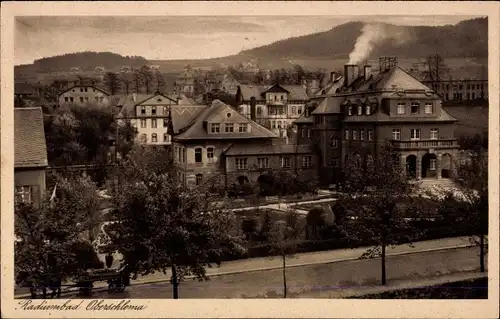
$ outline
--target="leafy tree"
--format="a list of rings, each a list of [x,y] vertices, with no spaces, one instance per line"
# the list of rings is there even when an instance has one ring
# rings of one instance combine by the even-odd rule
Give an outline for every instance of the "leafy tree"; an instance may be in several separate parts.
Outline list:
[[[143,84],[143,78],[141,72],[140,74],[140,70],[136,70],[133,72],[132,81],[135,91],[135,93],[139,93],[141,92],[141,88]]]
[[[268,241],[272,235],[271,236],[272,228],[272,221],[271,216],[267,210],[264,213],[259,232],[259,237],[261,241]]]
[[[123,256],[122,263],[128,266],[134,276],[152,273],[159,271],[165,274],[170,270],[174,299],[178,298],[178,287],[183,278],[188,275],[193,275],[200,280],[208,279],[206,275],[206,268],[220,263],[225,254],[235,251],[242,251],[235,233],[234,214],[222,208],[215,208],[207,211],[204,203],[212,200],[197,191],[184,188],[178,180],[175,168],[170,161],[163,165],[158,165],[158,155],[153,148],[147,153],[141,153],[141,147],[132,151],[119,166],[116,187],[113,193],[113,199],[116,209],[116,222],[108,226],[110,239],[104,251],[111,252],[117,251]],[[160,167],[153,167],[155,163]]]
[[[154,76],[156,84],[156,91],[162,93],[164,92],[166,84],[163,76],[161,72],[157,70],[156,70],[154,74]]]
[[[120,90],[121,88],[121,83],[122,83],[117,73],[111,72],[107,72],[105,75],[104,80],[105,84],[108,89],[110,94],[113,95],[117,94]]]
[[[144,84],[146,92],[146,94],[149,94],[151,91],[151,86],[153,79],[154,76],[152,71],[149,66],[145,65],[138,70],[138,72],[142,78],[142,83]]]
[[[480,268],[481,272],[485,272],[485,264],[486,238],[488,231],[488,156],[486,151],[482,149],[478,149],[473,155],[471,163],[458,166],[456,180],[460,188],[457,196],[461,197],[467,208],[468,216],[466,221],[474,230],[475,236],[471,237],[474,243],[480,246]]]
[[[35,288],[41,288],[43,293],[43,298],[47,298],[47,289],[52,289],[52,297],[60,296],[61,285],[63,281],[76,278],[89,268],[99,268],[103,266],[99,260],[89,241],[82,236],[89,224],[85,207],[90,199],[82,201],[83,195],[70,191],[74,185],[61,184],[62,191],[53,201],[45,200],[38,207],[20,202],[15,205],[15,235],[17,239],[15,245],[15,271],[17,284],[33,286],[32,297],[36,297]],[[88,194],[97,203],[96,194]]]
[[[344,190],[346,198],[351,204],[352,214],[357,217],[357,223],[356,232],[349,235],[359,239],[373,242],[374,247],[369,249],[362,257],[381,257],[381,281],[384,286],[387,282],[386,275],[386,249],[391,246],[403,243],[410,243],[420,235],[418,230],[413,227],[405,217],[402,210],[397,208],[398,203],[411,201],[414,187],[399,161],[399,155],[388,145],[384,145],[370,166],[363,167],[355,158],[347,163],[344,169]]]

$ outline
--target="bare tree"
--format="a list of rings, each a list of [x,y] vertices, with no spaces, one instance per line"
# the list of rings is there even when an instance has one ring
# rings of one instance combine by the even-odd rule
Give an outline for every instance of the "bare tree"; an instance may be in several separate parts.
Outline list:
[[[117,73],[111,72],[107,72],[105,76],[104,81],[111,95],[115,95],[120,89],[121,86],[121,82]]]
[[[449,69],[444,62],[444,60],[440,54],[437,54],[433,55],[429,55],[426,59],[426,63],[427,71],[424,72],[424,75],[427,76],[430,81],[435,82],[439,82],[449,70]]]

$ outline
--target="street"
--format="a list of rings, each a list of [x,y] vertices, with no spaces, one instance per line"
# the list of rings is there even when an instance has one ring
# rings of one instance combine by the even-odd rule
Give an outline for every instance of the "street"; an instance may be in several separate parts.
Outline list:
[[[380,281],[380,259],[367,259],[341,262],[293,267],[286,270],[289,297],[297,297],[301,294],[317,291],[330,291],[334,294],[348,288],[378,285]],[[283,292],[282,269],[274,269],[211,277],[209,281],[199,281],[191,279],[182,282],[179,289],[179,298],[281,298]],[[454,273],[477,270],[479,265],[477,248],[460,248],[446,250],[387,257],[387,274],[388,280],[414,279],[424,278]],[[109,294],[105,291],[97,291],[90,297],[95,298],[172,298],[172,287],[168,282],[159,283],[128,286],[124,293],[116,294]]]

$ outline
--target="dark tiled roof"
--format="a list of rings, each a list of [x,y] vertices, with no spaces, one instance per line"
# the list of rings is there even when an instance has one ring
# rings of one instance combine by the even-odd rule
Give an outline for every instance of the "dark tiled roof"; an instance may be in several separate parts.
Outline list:
[[[308,100],[308,96],[306,88],[300,85],[282,85],[286,90],[290,92],[289,100]]]
[[[263,155],[286,154],[310,154],[314,153],[313,146],[305,144],[272,144],[258,145],[254,144],[250,145],[240,144],[235,144],[226,151],[224,155],[229,156],[254,155]]]
[[[41,107],[34,107],[32,108],[15,108],[14,113],[14,168],[21,168],[44,167],[48,165],[46,143],[44,130],[43,115]]]
[[[186,130],[175,137],[176,140],[191,140],[206,139],[210,140],[225,139],[238,139],[261,138],[269,138],[278,137],[276,134],[239,113],[228,105],[218,100],[214,100],[212,105],[203,109],[192,123]],[[209,134],[204,126],[203,122],[209,120],[215,120],[219,123],[221,123],[221,131],[225,129],[223,125],[226,113],[231,113],[231,123],[249,123],[251,127],[250,131],[246,133],[238,133],[240,132],[229,133]],[[235,130],[239,129],[235,125]],[[175,122],[173,118],[171,122]]]
[[[209,107],[205,105],[174,105],[171,109],[171,113],[172,125],[174,134],[178,134],[180,130],[184,128],[190,124],[204,109]]]
[[[328,97],[323,100],[311,114],[334,114],[341,113],[341,105],[345,98],[343,97]]]
[[[264,93],[278,84],[268,86],[252,85],[240,85],[241,92],[243,97],[243,100],[248,101],[251,97],[255,97],[257,100],[262,99],[262,94]],[[309,98],[306,88],[300,85],[283,85],[279,84],[282,88],[289,92],[288,100],[308,100]]]
[[[254,97],[258,100],[262,99],[261,98],[261,93],[262,93],[264,89],[262,86],[256,85],[239,85],[243,99],[244,101],[248,101],[252,98],[250,97]]]
[[[15,84],[15,94],[34,94],[35,92],[36,87],[33,85],[29,83],[22,82],[18,82],[16,83]]]
[[[304,113],[299,117],[299,118],[294,121],[294,123],[299,124],[312,124],[313,122],[313,118],[311,116],[307,117],[306,117]]]

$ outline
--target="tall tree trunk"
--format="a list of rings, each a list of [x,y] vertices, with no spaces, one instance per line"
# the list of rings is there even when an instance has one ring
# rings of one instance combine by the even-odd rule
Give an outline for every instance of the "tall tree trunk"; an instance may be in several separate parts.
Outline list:
[[[284,298],[288,297],[287,296],[287,291],[286,274],[286,255],[283,251],[282,257],[283,269],[282,267],[283,276],[284,294]]]
[[[381,250],[382,248],[381,259],[381,269],[382,281],[382,285],[386,285],[386,246],[384,241],[382,244]]]
[[[481,272],[485,272],[485,268],[484,243],[484,235],[482,232],[480,235],[480,270]]]
[[[178,299],[178,282],[176,266],[174,265],[173,264],[171,268],[172,270],[172,276],[173,294],[173,299]]]

